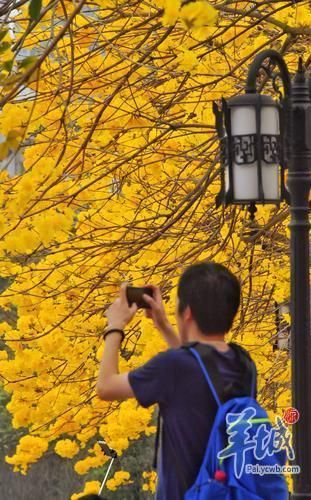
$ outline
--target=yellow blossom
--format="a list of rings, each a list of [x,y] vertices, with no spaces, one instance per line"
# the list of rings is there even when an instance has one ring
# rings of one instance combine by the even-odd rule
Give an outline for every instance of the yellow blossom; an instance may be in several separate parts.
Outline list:
[[[165,4],[164,15],[162,21],[164,25],[169,25],[173,24],[177,21],[181,4],[181,0],[166,0]]]
[[[77,443],[76,442],[69,439],[64,439],[66,440],[61,440],[56,443],[55,449],[56,453],[62,457],[67,458],[73,458],[79,451],[79,447]]]
[[[187,29],[200,28],[204,26],[215,26],[218,18],[218,12],[211,4],[204,0],[200,0],[191,2],[181,7],[180,12],[180,17],[184,24]]]

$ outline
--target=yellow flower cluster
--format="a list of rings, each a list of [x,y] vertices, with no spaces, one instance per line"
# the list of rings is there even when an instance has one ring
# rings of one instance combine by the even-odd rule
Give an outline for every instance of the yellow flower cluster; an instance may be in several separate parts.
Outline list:
[[[185,49],[178,55],[176,59],[176,63],[178,64],[178,69],[191,72],[199,63],[199,59],[198,61],[196,54],[192,51],[187,49]]]
[[[215,26],[218,19],[218,11],[206,0],[201,0],[193,1],[188,4],[182,6],[181,0],[164,0],[164,13],[162,21],[164,25],[172,25],[179,19],[180,19],[185,29],[195,31],[204,27]]]
[[[6,462],[14,466],[14,471],[18,471],[20,466],[21,474],[26,474],[28,467],[28,463],[33,463],[40,459],[45,452],[46,452],[48,448],[48,444],[46,440],[40,437],[27,435],[21,438],[19,443],[17,447],[16,454],[11,457],[6,457]]]
[[[73,458],[79,451],[79,447],[77,443],[76,442],[69,439],[64,439],[66,440],[61,440],[57,442],[55,448],[55,452],[59,455],[64,458]]]
[[[310,27],[311,23],[311,9],[309,4],[303,2],[297,4],[290,6],[283,2],[284,8],[278,15],[278,19],[292,27]]]
[[[107,481],[106,485],[108,490],[114,491],[120,486],[127,485],[133,483],[133,482],[130,478],[130,473],[126,471],[117,471],[112,478]]]
[[[89,450],[89,455],[84,459],[77,462],[74,467],[75,470],[78,474],[83,475],[87,473],[91,468],[96,468],[101,466],[105,464],[109,459],[102,451],[98,443],[96,443],[93,448]]]
[[[100,482],[98,481],[87,481],[85,484],[85,486],[83,492],[76,494],[76,493],[71,496],[71,500],[78,500],[84,496],[87,495],[94,494],[98,494],[100,487]]]
[[[205,26],[215,26],[217,22],[218,18],[218,12],[210,3],[205,0],[196,0],[198,1],[191,2],[185,5],[183,5],[180,11],[180,18],[187,29],[193,30],[194,29],[201,28]]]
[[[150,491],[151,493],[155,493],[156,489],[156,487],[157,475],[155,471],[144,471],[142,475],[142,476],[145,481],[142,487],[143,491]]]

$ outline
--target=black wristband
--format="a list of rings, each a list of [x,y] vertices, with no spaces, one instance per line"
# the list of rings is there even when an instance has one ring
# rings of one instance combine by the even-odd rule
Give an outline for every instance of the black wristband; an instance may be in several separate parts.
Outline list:
[[[122,343],[125,337],[125,334],[123,330],[121,329],[113,328],[108,329],[105,333],[104,331],[103,338],[105,341],[106,337],[106,336],[110,334],[110,333],[117,332],[121,334],[122,336],[121,343]]]

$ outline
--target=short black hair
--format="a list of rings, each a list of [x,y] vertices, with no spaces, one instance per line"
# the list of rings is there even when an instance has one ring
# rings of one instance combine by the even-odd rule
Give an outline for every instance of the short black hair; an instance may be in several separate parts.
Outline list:
[[[82,497],[80,497],[80,500],[104,500],[104,498],[96,494],[88,494]]]
[[[223,334],[229,331],[240,304],[240,293],[241,289],[239,281],[226,267],[221,264],[208,261],[204,261],[190,266],[184,271],[179,280],[177,293],[179,301],[178,313],[181,315],[188,305],[191,310],[193,317],[201,331],[206,335],[213,334]]]

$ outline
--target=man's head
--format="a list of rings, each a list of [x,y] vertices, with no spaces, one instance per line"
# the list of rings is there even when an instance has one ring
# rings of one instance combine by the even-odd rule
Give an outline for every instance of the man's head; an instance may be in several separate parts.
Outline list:
[[[182,342],[188,340],[189,329],[194,327],[206,337],[216,335],[223,335],[230,330],[232,324],[240,303],[240,284],[238,280],[227,268],[220,264],[206,261],[188,267],[185,271],[184,271],[178,283],[176,312],[179,330]]]
[[[105,500],[104,497],[102,497],[96,494],[88,494],[82,497],[80,497],[80,500]]]

